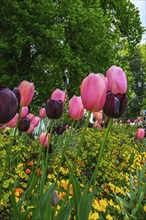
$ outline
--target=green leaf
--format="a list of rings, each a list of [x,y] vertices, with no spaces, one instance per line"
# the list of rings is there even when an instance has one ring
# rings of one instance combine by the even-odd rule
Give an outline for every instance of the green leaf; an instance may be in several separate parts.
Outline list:
[[[91,209],[92,203],[94,196],[94,191],[90,193],[88,193],[88,185],[87,185],[84,191],[82,196],[81,197],[79,204],[78,211],[78,217],[80,220],[85,219],[83,220],[88,220],[88,217]]]
[[[32,208],[29,209],[25,211],[19,216],[18,220],[23,220],[27,219],[29,212],[31,212],[35,209],[30,209]],[[35,220],[38,220],[36,217]]]
[[[118,198],[122,204],[122,205],[128,209],[132,209],[132,205],[130,204],[126,201],[120,197],[118,197]]]
[[[19,219],[20,213],[17,202],[16,203],[15,197],[13,191],[12,194],[10,196],[10,200],[13,211],[13,213],[11,219],[11,220],[15,220]]]
[[[67,205],[66,203],[63,207],[62,205],[55,219],[56,220],[68,220],[70,216],[71,212],[71,207],[70,200]]]
[[[73,197],[75,208],[76,214],[77,212],[79,203],[81,196],[81,192],[80,185],[76,176],[74,175],[73,174],[72,169],[68,161],[68,159],[66,159],[66,160],[68,167],[70,175],[70,177],[73,187],[74,195],[76,196],[73,196]]]
[[[38,220],[40,217],[40,203],[39,198],[35,197],[34,196],[35,208],[33,211],[33,219]]]
[[[47,218],[44,217],[47,216],[48,216],[47,219],[51,219],[52,210],[52,206],[50,201],[52,194],[52,192],[55,187],[56,183],[54,181],[54,183],[50,185],[47,191],[43,194],[42,198],[40,198],[41,204],[40,203],[41,207],[41,211],[40,209],[41,214],[41,218],[42,220]]]
[[[133,152],[130,157],[129,160],[128,167],[131,163],[132,165],[133,160],[134,162],[135,153]]]

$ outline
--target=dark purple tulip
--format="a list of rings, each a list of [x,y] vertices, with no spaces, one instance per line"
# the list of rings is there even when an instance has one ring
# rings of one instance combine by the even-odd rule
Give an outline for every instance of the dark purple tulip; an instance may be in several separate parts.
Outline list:
[[[18,100],[15,94],[14,93],[14,92],[7,88],[0,86],[0,124],[4,124],[9,122],[15,115],[17,112],[19,104],[18,106]]]
[[[106,101],[104,106],[103,111],[106,116],[114,118],[118,118],[122,116],[126,108],[128,99],[126,95],[127,94],[119,94],[121,93],[116,94],[116,95],[109,91],[107,93]]]
[[[66,129],[65,125],[64,127],[59,126],[59,127],[56,128],[56,134],[61,135]]]
[[[45,108],[46,110],[46,116],[47,114],[48,118],[53,119],[57,119],[61,117],[63,110],[63,102],[59,100],[55,100],[49,99],[46,104]]]
[[[18,104],[20,105],[20,101],[21,95],[19,90],[16,86],[13,90],[13,91],[16,96],[18,100]]]
[[[18,125],[18,128],[21,132],[25,132],[29,129],[30,125],[30,119],[28,118],[21,118]]]

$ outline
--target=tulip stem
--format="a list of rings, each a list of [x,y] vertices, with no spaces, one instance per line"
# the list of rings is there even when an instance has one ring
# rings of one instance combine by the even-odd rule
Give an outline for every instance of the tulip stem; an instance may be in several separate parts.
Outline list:
[[[82,134],[79,144],[79,146],[77,150],[77,152],[75,156],[75,157],[77,161],[82,145],[82,143],[84,139],[85,134],[87,129],[91,114],[91,112],[88,112],[87,120],[86,121]],[[74,167],[74,166],[73,165],[73,167]]]
[[[67,131],[65,135],[66,137],[65,141],[62,151],[62,155],[60,161],[58,165],[58,170],[57,168],[58,172],[56,179],[56,183],[59,177],[59,172],[62,162],[64,158],[65,153],[68,146],[70,140],[72,136],[72,132],[70,133],[70,137]],[[71,130],[74,126],[75,120],[74,122],[73,120],[71,127]]]
[[[104,150],[106,145],[107,140],[110,130],[111,126],[113,122],[113,120],[114,119],[110,118],[107,129],[106,130],[103,140],[101,144],[100,149],[97,160],[97,163],[94,171],[90,180],[89,187],[90,188],[92,184],[93,188],[94,189],[97,176],[98,171],[102,157],[103,157]]]
[[[50,129],[50,136],[47,147],[46,156],[45,154],[46,158],[43,159],[42,168],[43,173],[42,176],[40,184],[41,192],[39,193],[43,194],[44,186],[45,184],[46,174],[48,162],[46,161],[48,161],[49,147],[50,142],[52,135],[53,128],[54,124],[54,120],[53,119],[51,127],[48,127],[48,129],[46,133],[46,135],[44,139],[44,142],[42,143],[44,143],[49,132]]]

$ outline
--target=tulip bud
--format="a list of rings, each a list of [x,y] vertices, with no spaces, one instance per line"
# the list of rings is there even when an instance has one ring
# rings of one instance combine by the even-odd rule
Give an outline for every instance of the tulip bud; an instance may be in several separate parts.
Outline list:
[[[30,125],[30,126],[26,133],[31,134],[34,132],[34,126],[31,122]]]
[[[34,87],[33,83],[27,82],[29,81],[23,80],[25,81],[22,81],[18,87],[19,90],[21,95],[20,100],[20,106],[28,106],[30,103],[34,95]]]
[[[106,116],[114,118],[118,118],[122,116],[126,108],[127,104],[127,98],[126,94],[118,94],[114,95],[113,93],[109,92],[107,92],[107,94],[106,101],[104,106],[103,111]]]
[[[34,114],[30,113],[27,115],[27,118],[31,119],[29,120],[32,121],[34,117]]]
[[[30,119],[26,118],[21,118],[18,125],[18,129],[22,132],[25,132],[29,129],[30,125]]]
[[[37,127],[40,121],[40,118],[38,117],[34,117],[31,122],[34,126],[35,127]]]
[[[50,139],[50,135],[49,132],[46,136],[46,132],[42,132],[40,135],[39,139],[41,144],[45,147],[49,146],[48,145],[49,139]]]
[[[53,190],[51,198],[51,202],[52,206],[57,206],[59,203],[59,197],[56,191],[57,190]]]
[[[70,118],[74,120],[78,120],[82,119],[82,118],[84,114],[84,106],[83,106],[81,97],[78,97],[74,95],[70,100],[69,103],[69,116],[72,117]]]
[[[39,117],[42,119],[46,117],[46,109],[45,108],[41,108],[39,111]]]
[[[56,134],[60,135],[67,129],[64,127],[59,126],[58,128],[57,126],[56,130],[55,128]]]
[[[0,124],[4,124],[8,122],[14,117],[18,110],[19,105],[18,104],[18,100],[15,94],[14,93],[14,92],[7,88],[0,86]]]
[[[61,100],[64,104],[66,100],[66,93],[63,91],[59,89],[57,89],[52,93],[51,98],[53,100]]]
[[[94,112],[93,115],[95,119],[101,121],[102,119],[102,110],[98,112]]]
[[[127,121],[128,124],[131,122],[129,118]]]
[[[24,107],[23,106],[20,114],[20,117],[23,118],[27,116],[28,112],[29,111],[27,106]]]
[[[45,108],[46,110],[46,114],[48,117],[48,118],[52,119],[56,119],[60,118],[63,112],[63,102],[59,100],[55,100],[49,99],[46,104]]]
[[[82,83],[80,87],[81,98],[83,103],[84,108],[89,111],[93,112],[97,112],[101,110],[103,107],[105,103],[107,90],[107,78],[106,78],[101,74],[97,74],[91,73],[90,75],[83,79]]]
[[[10,119],[12,120],[8,122],[7,125],[12,128],[16,127],[17,122],[18,118],[18,114],[19,115],[17,112],[16,115],[12,118],[14,119]]]
[[[141,128],[138,128],[137,132],[136,133],[136,137],[140,140],[144,138],[145,136],[145,130]]]
[[[126,93],[127,89],[127,79],[125,74],[122,68],[115,66],[113,66],[109,68],[106,73],[106,76],[108,80],[108,90],[112,92],[113,94],[122,93]]]

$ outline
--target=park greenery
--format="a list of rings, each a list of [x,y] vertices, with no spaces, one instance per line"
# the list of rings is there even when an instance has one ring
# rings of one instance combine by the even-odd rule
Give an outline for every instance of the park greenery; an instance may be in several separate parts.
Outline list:
[[[108,67],[114,64],[123,67],[128,78],[129,84],[128,94],[129,102],[127,113],[127,117],[135,118],[139,114],[140,110],[146,108],[145,98],[146,68],[145,45],[139,45],[144,29],[141,25],[139,11],[129,0],[122,0],[118,1],[114,0],[78,0],[74,1],[70,0],[63,0],[57,1],[48,0],[34,1],[28,0],[22,1],[12,0],[14,1],[2,0],[1,15],[1,71],[0,84],[11,87],[12,88],[20,83],[23,79],[34,82],[37,88],[35,98],[31,106],[35,110],[44,103],[47,98],[56,87],[67,91],[70,97],[74,94],[79,95],[79,87],[81,80],[91,72],[100,73],[105,74]],[[67,78],[69,79],[69,84],[66,84]]]

